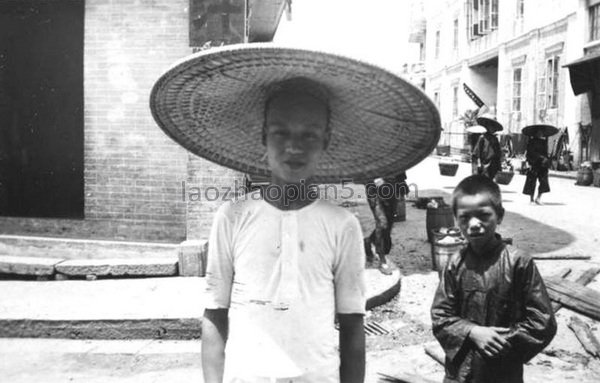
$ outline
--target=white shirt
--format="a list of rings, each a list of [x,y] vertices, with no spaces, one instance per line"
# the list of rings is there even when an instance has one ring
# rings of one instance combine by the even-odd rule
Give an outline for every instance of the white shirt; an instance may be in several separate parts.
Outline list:
[[[229,308],[229,333],[226,346],[225,369],[225,382],[339,382],[339,357],[337,335],[334,326],[334,314],[365,313],[364,251],[361,228],[357,219],[349,211],[323,200],[318,200],[298,210],[280,210],[263,201],[258,191],[248,194],[238,201],[224,203],[216,213],[209,241],[207,272],[207,296],[206,309]]]

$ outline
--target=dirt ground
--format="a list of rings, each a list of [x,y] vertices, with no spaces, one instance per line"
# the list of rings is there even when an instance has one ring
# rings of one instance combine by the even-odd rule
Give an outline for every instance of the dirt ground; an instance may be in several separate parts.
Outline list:
[[[442,351],[432,334],[429,313],[432,298],[438,283],[438,275],[431,267],[431,245],[426,241],[425,222],[426,210],[418,209],[411,202],[407,202],[406,211],[407,221],[395,223],[392,233],[393,245],[390,258],[401,271],[403,276],[400,294],[387,304],[378,307],[368,313],[368,320],[374,320],[390,331],[388,335],[367,335],[367,382],[378,382],[378,373],[400,376],[413,376],[415,382],[422,378],[440,382],[443,377],[443,367],[424,352],[424,346],[428,344]],[[557,314],[558,332],[552,343],[525,366],[525,382],[600,382],[600,361],[586,352],[567,325],[571,316],[578,316],[590,325],[596,336],[600,338],[600,323],[563,308]],[[504,236],[518,239],[536,229],[531,227],[531,219],[513,213],[511,224],[500,228],[500,233]],[[366,233],[372,228],[370,212],[364,200],[357,198],[350,202],[346,201],[346,206],[357,215]],[[570,266],[569,261],[541,261],[539,267],[543,275],[554,275],[563,267]],[[444,196],[449,203],[449,190],[431,189],[422,191],[420,196]],[[560,242],[564,239],[556,235],[556,231],[548,230],[546,234],[548,242]],[[574,279],[587,267],[575,267],[568,279]],[[598,276],[589,286],[598,289],[600,284]],[[542,241],[539,247],[550,246]],[[361,190],[357,187],[357,196]]]

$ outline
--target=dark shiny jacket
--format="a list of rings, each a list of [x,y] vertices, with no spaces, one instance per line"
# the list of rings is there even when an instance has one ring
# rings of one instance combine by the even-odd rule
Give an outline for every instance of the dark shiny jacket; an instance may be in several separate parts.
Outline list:
[[[547,167],[549,166],[548,153],[548,145],[547,140],[542,138],[530,137],[528,140],[526,151],[526,159],[530,166],[534,168]]]
[[[436,292],[431,311],[434,334],[446,353],[445,376],[444,382],[479,382],[483,383],[516,382],[523,382],[523,364],[532,358],[548,345],[556,333],[556,323],[550,301],[542,279],[532,258],[513,248],[500,244],[488,257],[479,257],[468,247],[453,255],[442,273],[439,286]],[[507,337],[512,346],[508,354],[500,358],[490,359],[483,357],[468,338],[469,331],[476,325],[507,327],[511,329]]]
[[[491,133],[483,133],[479,138],[475,146],[472,156],[474,160],[480,159],[481,163],[485,165],[496,167],[499,169],[501,165],[501,151],[500,144],[497,137]]]

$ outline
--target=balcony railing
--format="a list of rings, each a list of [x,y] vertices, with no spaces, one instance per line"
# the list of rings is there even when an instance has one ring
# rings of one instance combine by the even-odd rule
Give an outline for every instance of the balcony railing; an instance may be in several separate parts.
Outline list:
[[[498,30],[494,30],[489,33],[485,35],[479,37],[471,41],[469,45],[469,54],[471,57],[475,56],[492,48],[497,47],[498,43]]]

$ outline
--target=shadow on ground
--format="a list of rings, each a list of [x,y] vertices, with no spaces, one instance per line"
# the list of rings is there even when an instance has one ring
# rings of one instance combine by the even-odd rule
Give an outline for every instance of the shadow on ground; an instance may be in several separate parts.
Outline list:
[[[409,275],[415,273],[427,273],[431,271],[431,245],[426,239],[426,210],[415,208],[413,202],[407,200],[406,207],[406,221],[395,223],[392,232],[393,247],[390,253],[390,259],[396,263],[404,275]],[[541,253],[553,252],[567,246],[575,240],[574,236],[565,231],[535,220],[514,212],[507,212],[503,222],[499,227],[498,232],[505,237],[513,238],[513,244],[533,255]],[[346,207],[358,217],[365,235],[370,234],[374,227],[374,221],[370,210],[365,200],[358,200]],[[442,196],[446,202],[450,203],[450,193],[436,189],[419,191],[419,197],[427,197]]]

